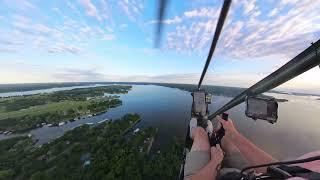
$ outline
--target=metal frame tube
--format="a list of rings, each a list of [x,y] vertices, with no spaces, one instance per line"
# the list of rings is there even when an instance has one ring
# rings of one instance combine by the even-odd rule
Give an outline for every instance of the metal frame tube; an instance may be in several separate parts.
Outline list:
[[[216,27],[215,33],[213,38],[212,42],[207,59],[203,70],[198,84],[198,90],[200,90],[201,85],[210,63],[212,57],[218,41],[220,35],[226,18],[231,4],[232,0],[224,0],[224,1],[219,17]]]

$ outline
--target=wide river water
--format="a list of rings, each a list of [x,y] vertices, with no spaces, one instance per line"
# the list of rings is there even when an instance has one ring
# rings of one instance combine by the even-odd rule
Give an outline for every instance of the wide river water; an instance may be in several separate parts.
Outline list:
[[[295,158],[311,151],[320,150],[320,118],[320,101],[311,96],[299,96],[268,93],[268,94],[278,98],[284,98],[290,101],[279,103],[279,118],[277,124],[272,124],[262,121],[254,121],[248,118],[244,114],[244,104],[240,104],[229,111],[230,117],[234,122],[239,131],[260,147],[277,158],[284,159]],[[116,119],[127,113],[136,113],[140,114],[142,121],[137,125],[141,128],[152,126],[158,128],[158,134],[155,143],[154,149],[160,149],[167,146],[174,136],[184,139],[186,134],[189,120],[192,99],[190,93],[182,90],[152,85],[133,85],[132,90],[128,94],[120,95],[123,105],[112,109],[105,113],[94,117],[83,119],[58,127],[44,127],[32,130],[30,133],[39,140],[38,144],[48,142],[60,136],[65,132],[81,124],[90,122],[95,123],[105,119]],[[223,96],[214,96],[212,104],[209,106],[211,113],[215,110],[231,99]],[[9,138],[4,135],[0,135],[0,139]],[[42,91],[38,90],[36,92],[47,92],[47,90]]]

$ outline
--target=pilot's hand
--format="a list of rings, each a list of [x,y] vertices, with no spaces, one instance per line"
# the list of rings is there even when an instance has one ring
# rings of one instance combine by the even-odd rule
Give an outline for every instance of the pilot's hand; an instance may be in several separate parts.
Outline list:
[[[218,115],[218,119],[223,126],[225,130],[225,136],[230,137],[232,137],[238,133],[238,132],[235,127],[232,120],[230,119],[227,120],[229,121],[224,120],[219,116]]]
[[[211,161],[214,161],[217,165],[221,164],[222,161],[224,157],[224,155],[223,151],[220,147],[220,145],[215,145],[217,146],[212,146],[211,149]]]

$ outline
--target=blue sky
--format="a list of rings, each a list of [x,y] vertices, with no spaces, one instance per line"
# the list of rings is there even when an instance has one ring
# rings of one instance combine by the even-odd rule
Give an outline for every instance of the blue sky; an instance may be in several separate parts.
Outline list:
[[[146,0],[58,0],[54,1],[32,0],[0,0],[0,83],[56,82],[101,81],[136,81],[186,83],[197,83],[206,58],[223,0],[171,0],[163,23],[165,28],[160,49],[153,48],[154,33],[156,21],[156,1]],[[234,0],[214,56],[204,83],[220,85],[248,87],[281,66],[318,39],[320,35],[320,0]],[[320,92],[320,68],[311,71],[281,86],[282,89],[299,89],[312,92]]]

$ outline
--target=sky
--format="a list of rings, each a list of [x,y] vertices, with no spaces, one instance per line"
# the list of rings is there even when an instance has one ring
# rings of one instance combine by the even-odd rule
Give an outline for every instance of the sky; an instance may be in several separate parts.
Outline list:
[[[76,82],[101,81],[154,82],[183,83],[196,84],[203,68],[223,1],[219,0],[173,0],[169,1],[166,17],[163,21],[164,32],[161,38],[160,48],[154,48],[157,6],[157,0],[57,0],[53,1],[33,0],[0,0],[0,83]],[[287,62],[320,38],[320,0],[233,0],[228,16],[211,63],[203,84],[245,87],[249,87]],[[278,89],[320,93],[320,69],[317,67],[282,85]]]

